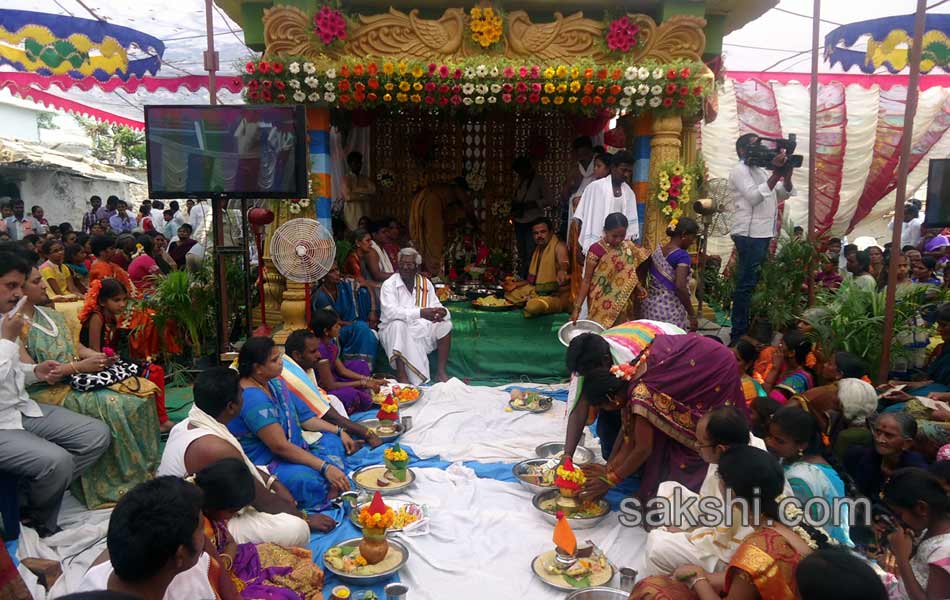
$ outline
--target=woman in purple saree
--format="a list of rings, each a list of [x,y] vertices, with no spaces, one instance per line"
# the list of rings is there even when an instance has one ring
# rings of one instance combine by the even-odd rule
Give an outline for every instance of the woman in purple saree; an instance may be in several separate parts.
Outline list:
[[[585,377],[582,393],[589,403],[605,410],[621,410],[622,427],[606,466],[596,465],[584,468],[588,475],[582,496],[592,498],[602,497],[608,490],[639,470],[641,481],[637,495],[643,503],[654,497],[661,481],[676,481],[697,493],[709,467],[698,454],[695,427],[701,416],[719,406],[734,405],[745,414],[747,409],[734,356],[730,349],[715,341],[696,334],[658,336],[635,363],[597,370]]]
[[[335,311],[325,308],[315,310],[311,317],[311,329],[320,340],[319,349],[321,357],[316,370],[319,386],[340,399],[349,415],[368,410],[373,406],[373,395],[385,381],[372,378],[370,365],[362,359],[341,360],[338,340],[342,322]]]
[[[691,302],[689,287],[691,257],[686,249],[694,242],[699,231],[698,224],[693,219],[682,217],[672,221],[667,232],[670,238],[669,244],[658,246],[644,266],[649,265],[648,295],[643,304],[643,319],[669,323],[686,330],[697,330],[697,318]]]

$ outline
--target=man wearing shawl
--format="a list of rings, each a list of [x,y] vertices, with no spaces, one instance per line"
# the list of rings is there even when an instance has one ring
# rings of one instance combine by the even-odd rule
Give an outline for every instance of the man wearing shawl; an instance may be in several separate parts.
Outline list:
[[[418,273],[422,260],[421,255],[412,248],[406,248],[400,251],[398,259],[398,272],[383,283],[380,292],[381,320],[379,331],[380,341],[392,366],[396,369],[398,382],[417,385],[428,381],[430,377],[428,353],[438,349],[437,380],[448,381],[446,368],[451,342],[452,325],[448,311],[441,305],[431,281]]]
[[[535,248],[529,267],[527,280],[519,281],[509,281],[504,284],[508,301],[517,305],[524,304],[524,316],[528,317],[565,312],[571,305],[569,263],[566,245],[554,234],[552,222],[545,217],[535,221],[532,226]]]
[[[242,402],[237,373],[231,369],[217,367],[201,372],[194,385],[195,402],[187,418],[175,426],[170,433],[157,474],[185,477],[224,458],[238,458],[244,461],[255,480],[255,496],[253,502],[229,521],[228,528],[237,543],[273,543],[283,546],[305,546],[309,545],[310,531],[328,531],[335,526],[333,518],[318,514],[308,515],[296,509],[296,501],[287,489],[271,474],[253,464],[244,453],[239,442],[227,428],[227,424],[240,413]]]

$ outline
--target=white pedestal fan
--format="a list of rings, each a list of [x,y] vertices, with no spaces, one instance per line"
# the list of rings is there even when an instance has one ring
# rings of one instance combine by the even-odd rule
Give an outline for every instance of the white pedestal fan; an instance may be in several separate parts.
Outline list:
[[[335,258],[336,246],[331,233],[316,220],[303,218],[296,218],[286,222],[274,231],[270,244],[270,256],[276,268],[288,282],[281,308],[284,324],[281,338],[286,339],[286,335],[297,329],[303,329],[309,326],[311,305],[310,296],[310,287],[324,277],[332,267]],[[305,300],[305,308],[301,310],[292,304],[301,300]],[[300,316],[305,316],[305,322],[299,323]]]

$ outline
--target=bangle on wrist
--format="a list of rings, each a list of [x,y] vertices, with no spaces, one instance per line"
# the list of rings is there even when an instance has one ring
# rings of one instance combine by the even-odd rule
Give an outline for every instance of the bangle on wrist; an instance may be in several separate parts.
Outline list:
[[[695,585],[701,581],[707,581],[708,583],[708,578],[705,576],[698,576],[693,578],[688,586],[690,590],[694,589]]]
[[[342,426],[338,426],[337,430],[337,434],[338,436],[342,435],[342,434],[344,430]]]
[[[330,465],[329,461],[324,461],[323,465],[320,469],[320,473],[325,477],[327,472]]]

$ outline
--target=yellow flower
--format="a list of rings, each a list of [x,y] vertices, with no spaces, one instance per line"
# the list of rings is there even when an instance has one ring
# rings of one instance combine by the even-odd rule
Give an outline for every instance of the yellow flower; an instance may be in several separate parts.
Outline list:
[[[542,105],[546,105],[549,104],[550,100],[550,98],[546,96],[542,96],[544,97],[541,97],[540,101]]]
[[[394,65],[390,62],[386,62],[383,66],[383,73],[387,75],[392,75],[394,70]]]
[[[670,182],[667,180],[662,180],[662,178],[659,184],[660,189],[665,190],[669,190],[671,186]]]
[[[417,92],[422,90],[423,86],[420,82],[416,82],[412,85],[412,89]]]
[[[398,87],[400,91],[405,92],[409,91],[411,87],[410,83],[404,80],[400,82]]]
[[[568,98],[568,102],[571,104],[573,104],[577,102],[577,97],[573,96],[571,96]]]
[[[470,12],[471,17],[474,19],[480,19],[482,15],[482,9],[479,7],[473,7]]]
[[[563,83],[559,84],[558,84],[556,89],[558,93],[564,93],[566,92],[568,88],[567,84]]]
[[[389,82],[384,85],[384,89],[387,91],[392,91],[394,88],[394,84],[391,82]]]
[[[668,200],[669,199],[669,195],[666,191],[662,191],[657,194],[657,198],[661,201],[664,202]]]
[[[673,229],[674,231],[677,226],[679,221],[677,218],[674,218],[669,222],[668,229]]]
[[[553,100],[553,101],[555,105],[559,105],[563,104],[564,100],[563,96],[555,96]]]
[[[410,98],[410,99],[413,103],[417,103],[421,102],[421,96],[418,94],[413,94]]]
[[[567,74],[567,68],[563,65],[559,65],[556,70],[556,76],[560,78],[564,78]]]
[[[555,74],[555,70],[551,67],[549,67],[544,70],[544,77],[548,79],[550,79],[554,77]]]
[[[683,177],[683,181],[684,185],[690,185],[692,182],[692,177],[689,175],[684,175]]]
[[[398,72],[403,75],[405,75],[407,71],[408,67],[406,63],[402,62],[401,61],[398,65]]]
[[[572,93],[576,93],[580,90],[581,86],[580,82],[575,80],[570,83],[570,84],[569,88],[571,92]]]
[[[580,71],[578,67],[572,67],[570,73],[571,77],[575,79],[579,77]]]
[[[401,103],[405,103],[408,99],[408,96],[404,93],[398,93],[396,96],[397,101]]]
[[[423,76],[424,72],[424,71],[421,65],[416,65],[412,70],[412,75],[417,79]]]
[[[359,566],[365,566],[368,564],[366,559],[362,556],[360,555],[359,557],[358,555],[354,562]]]
[[[660,172],[659,177],[660,181],[667,181],[667,183],[670,179],[669,175],[664,171]]]
[[[551,94],[555,92],[556,88],[556,86],[552,83],[549,82],[544,85],[544,91],[549,94]]]
[[[482,10],[482,15],[483,15],[485,19],[491,19],[494,15],[493,10],[491,7],[487,7]]]
[[[386,102],[391,102],[392,98],[391,94],[388,93],[383,95],[383,100]]]
[[[675,175],[681,175],[683,171],[683,169],[682,165],[676,164],[672,169],[672,173]]]

